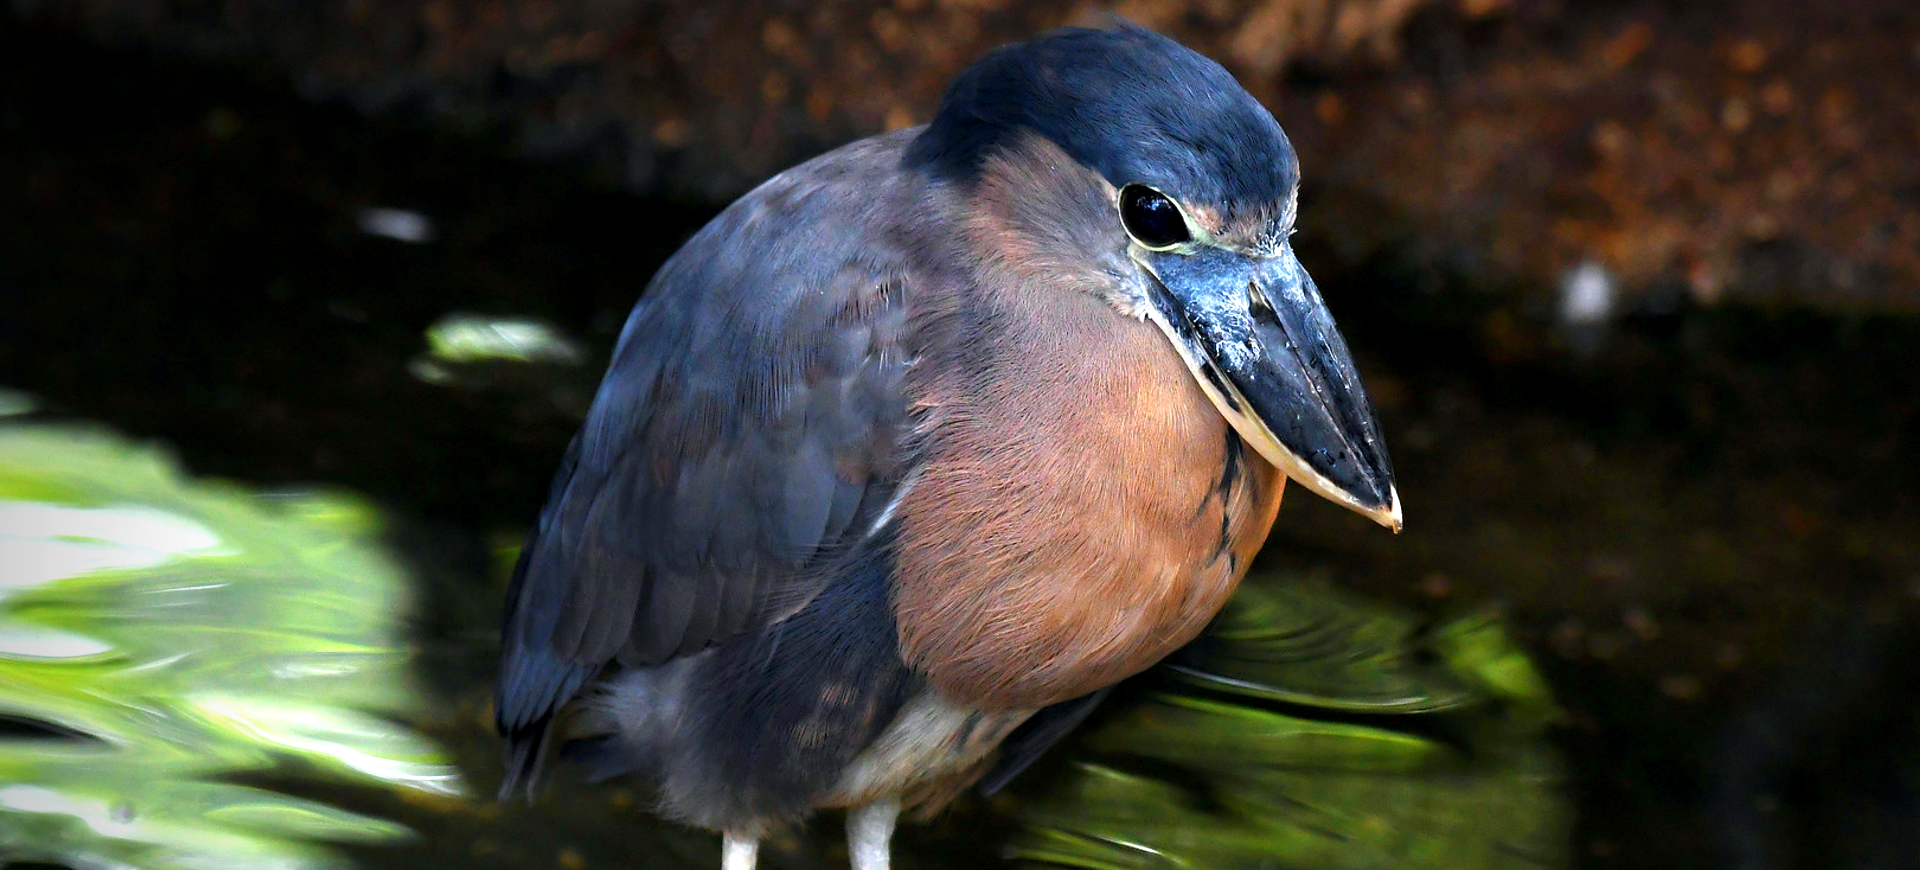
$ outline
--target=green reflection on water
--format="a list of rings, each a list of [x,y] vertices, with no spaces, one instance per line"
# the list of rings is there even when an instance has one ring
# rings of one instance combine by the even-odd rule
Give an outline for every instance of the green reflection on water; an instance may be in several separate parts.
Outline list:
[[[508,362],[578,365],[585,361],[585,352],[551,325],[531,318],[489,317],[467,314],[450,314],[435,322],[425,334],[430,354],[436,359],[455,364],[496,360]]]
[[[1013,853],[1031,864],[1112,870],[1266,868],[1555,868],[1565,864],[1569,814],[1562,791],[1560,765],[1545,736],[1556,710],[1542,680],[1494,618],[1478,614],[1419,631],[1408,617],[1307,582],[1252,583],[1204,639],[1166,670],[1170,678],[1083,738],[1083,750],[1059,783],[1013,809],[1027,826]]]
[[[390,842],[409,836],[399,825],[232,780],[246,774],[454,795],[461,791],[457,775],[430,742],[387,719],[416,710],[421,697],[408,678],[409,651],[400,634],[409,594],[404,573],[371,542],[380,521],[370,508],[344,497],[311,495],[265,498],[228,486],[186,482],[163,454],[92,430],[17,422],[0,427],[0,714],[24,724],[0,736],[0,857],[108,868],[317,868],[344,863],[319,841]]]

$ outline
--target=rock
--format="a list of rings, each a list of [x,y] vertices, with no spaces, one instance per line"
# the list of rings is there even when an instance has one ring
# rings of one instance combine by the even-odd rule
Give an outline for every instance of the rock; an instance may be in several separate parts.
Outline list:
[[[300,15],[263,0],[78,0],[29,13],[115,43],[260,64],[291,78],[312,96],[344,99],[372,112],[416,110],[476,127],[504,123],[534,153],[589,157],[637,192],[727,200],[763,177],[841,141],[924,121],[950,77],[989,48],[1051,27],[1104,20],[1090,4],[1076,0],[866,0],[821,4],[759,0],[663,3],[634,0],[432,0],[414,3],[322,0]],[[1140,23],[1172,32],[1264,82],[1298,59],[1329,65],[1396,57],[1401,29],[1415,12],[1440,0],[1262,0],[1256,3],[1125,0],[1110,11]]]
[[[1558,276],[1590,258],[1617,279],[1624,315],[1651,292],[1678,289],[1700,304],[1737,301],[1920,312],[1920,134],[1920,11],[1898,0],[1867,0],[1836,9],[1781,0],[1606,4],[1513,4],[1480,0],[1121,0],[1106,8],[1084,0],[866,0],[821,4],[763,1],[654,3],[637,0],[320,0],[298,15],[265,0],[83,0],[46,4],[14,0],[14,15],[76,30],[104,43],[236,61],[289,79],[310,96],[479,130],[506,128],[530,155],[581,161],[607,183],[680,200],[723,203],[768,174],[849,139],[924,121],[951,75],[991,46],[1060,24],[1096,22],[1101,8],[1164,31],[1223,61],[1280,116],[1299,148],[1309,181],[1305,227],[1309,258],[1356,264],[1385,255],[1455,272],[1466,282],[1549,294]]]

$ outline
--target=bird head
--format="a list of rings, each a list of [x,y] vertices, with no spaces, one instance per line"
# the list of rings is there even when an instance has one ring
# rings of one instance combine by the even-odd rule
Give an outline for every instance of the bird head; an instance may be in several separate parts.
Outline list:
[[[1275,118],[1216,63],[1158,34],[1128,25],[1106,30],[1067,29],[997,50],[956,78],[934,119],[908,149],[906,160],[968,192],[976,209],[997,219],[993,256],[1021,261],[1032,269],[1104,296],[1119,312],[1151,321],[1173,346],[1209,400],[1253,450],[1306,489],[1397,531],[1402,513],[1380,428],[1351,357],[1316,286],[1291,249],[1300,174],[1296,153]]]

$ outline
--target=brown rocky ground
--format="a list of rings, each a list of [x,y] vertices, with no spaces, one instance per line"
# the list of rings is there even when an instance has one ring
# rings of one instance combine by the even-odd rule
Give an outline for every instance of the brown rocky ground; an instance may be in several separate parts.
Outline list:
[[[968,0],[653,2],[634,0],[326,0],[299,8],[245,0],[15,0],[16,12],[117,45],[241,61],[291,78],[312,96],[344,99],[373,113],[418,113],[478,128],[507,128],[529,153],[587,159],[606,179],[641,193],[722,202],[764,175],[841,141],[924,120],[949,76],[992,44],[1114,12],[1177,35],[1225,62],[1282,117],[1301,149],[1317,207],[1311,225],[1328,234],[1336,256],[1363,258],[1388,248],[1447,263],[1500,287],[1546,288],[1583,260],[1604,265],[1629,294],[1657,300],[1678,291],[1704,303],[1730,297],[1853,309],[1920,309],[1920,30],[1920,14],[1899,0],[1806,4],[1791,0],[1588,3],[1493,0],[1125,0],[1109,5],[1077,0]]]

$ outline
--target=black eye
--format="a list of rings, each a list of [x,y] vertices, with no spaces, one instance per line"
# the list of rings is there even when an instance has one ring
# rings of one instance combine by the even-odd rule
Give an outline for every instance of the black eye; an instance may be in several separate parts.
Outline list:
[[[1120,210],[1124,226],[1130,235],[1142,245],[1152,248],[1165,248],[1190,240],[1190,236],[1180,210],[1168,197],[1144,185],[1130,184],[1123,188],[1120,194]]]

